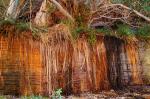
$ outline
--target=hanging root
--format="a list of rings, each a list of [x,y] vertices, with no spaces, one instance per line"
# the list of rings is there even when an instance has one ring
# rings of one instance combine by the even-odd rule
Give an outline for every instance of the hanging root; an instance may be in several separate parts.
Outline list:
[[[54,26],[50,28],[49,27],[49,32],[47,33],[41,33],[40,37],[43,43],[52,43],[50,44],[54,43],[52,44],[57,43],[61,43],[63,41],[70,41],[71,39],[71,34],[67,26],[66,26],[62,24],[59,24]]]

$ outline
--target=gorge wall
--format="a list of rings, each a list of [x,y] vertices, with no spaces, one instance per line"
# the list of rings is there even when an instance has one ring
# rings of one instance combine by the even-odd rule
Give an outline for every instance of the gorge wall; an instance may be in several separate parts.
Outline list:
[[[51,94],[55,90],[62,87],[64,94],[72,94],[72,93],[76,94],[84,92],[98,92],[104,90],[108,90],[112,88],[115,89],[120,89],[127,85],[142,84],[141,71],[141,67],[139,63],[138,49],[136,44],[134,42],[130,43],[127,43],[123,40],[115,37],[107,36],[96,36],[97,41],[92,45],[88,43],[88,39],[85,35],[81,35],[76,41],[72,41],[64,34],[59,32],[63,31],[59,30],[60,31],[54,31],[57,33],[49,33],[46,37],[47,42],[35,40],[31,38],[16,36],[6,36],[0,35],[0,93],[5,94],[22,95],[39,94],[43,95]]]

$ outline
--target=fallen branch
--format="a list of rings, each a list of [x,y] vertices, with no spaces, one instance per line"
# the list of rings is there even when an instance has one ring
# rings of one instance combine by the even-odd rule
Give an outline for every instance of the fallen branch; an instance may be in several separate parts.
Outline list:
[[[100,10],[95,11],[91,14],[94,14],[100,11],[101,11],[101,9],[110,7],[119,6],[125,9],[129,10],[133,12],[137,15],[149,22],[150,22],[150,18],[144,15],[137,11],[126,6],[122,4],[109,4],[111,5],[107,5],[100,7]]]
[[[100,26],[110,26],[114,24],[114,22],[119,21],[124,22],[122,23],[127,23],[131,26],[134,27],[138,27],[139,25],[138,23],[134,21],[134,17],[135,15],[143,19],[149,23],[150,23],[150,18],[133,9],[130,8],[122,4],[106,4],[104,5],[103,5],[97,9],[97,11],[92,12],[92,14],[90,15],[92,15],[89,21],[89,22],[88,26],[92,26],[96,24],[96,26],[100,23],[101,23]],[[134,16],[131,15],[135,14],[134,15]]]
[[[145,16],[139,12],[126,6],[122,4],[117,4],[120,6],[128,10],[131,10],[137,15],[144,19],[150,23],[150,18],[146,16]]]
[[[48,0],[51,2],[56,5],[56,6],[60,11],[60,12],[70,19],[70,20],[74,22],[74,18],[61,6],[56,0]]]

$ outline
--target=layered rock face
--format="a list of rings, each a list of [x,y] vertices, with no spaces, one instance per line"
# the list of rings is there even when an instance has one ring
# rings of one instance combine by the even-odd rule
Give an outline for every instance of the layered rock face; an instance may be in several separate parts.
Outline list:
[[[0,90],[2,94],[19,94],[23,95],[38,94],[43,94],[47,95],[52,93],[55,89],[62,88],[64,93],[69,94],[75,94],[85,92],[98,92],[103,90],[116,89],[121,89],[125,86],[132,85],[142,84],[141,73],[138,51],[137,47],[135,43],[126,43],[125,41],[115,37],[107,36],[100,36],[100,35],[96,37],[96,41],[92,46],[88,41],[87,35],[81,35],[75,42],[71,40],[70,34],[68,30],[61,26],[57,26],[48,30],[51,32],[43,34],[43,39],[39,40],[34,40],[33,38],[24,36],[16,36],[10,35],[6,36],[0,35]]]

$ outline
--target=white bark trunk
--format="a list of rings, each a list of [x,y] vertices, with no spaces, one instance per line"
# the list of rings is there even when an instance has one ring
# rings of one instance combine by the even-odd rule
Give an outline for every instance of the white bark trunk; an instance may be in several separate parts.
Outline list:
[[[39,26],[46,26],[47,24],[47,12],[46,14],[47,10],[46,5],[47,0],[44,0],[42,3],[41,7],[39,11],[36,15],[36,16],[34,20],[35,24]]]
[[[12,18],[14,18],[15,20],[16,16],[16,11],[18,3],[18,0],[10,0],[9,6],[7,10],[6,16]]]
[[[54,4],[56,5],[56,6],[62,14],[63,14],[69,19],[74,22],[75,21],[73,17],[67,12],[69,11],[67,11],[55,0],[48,0],[50,1]]]

